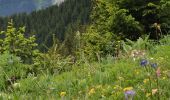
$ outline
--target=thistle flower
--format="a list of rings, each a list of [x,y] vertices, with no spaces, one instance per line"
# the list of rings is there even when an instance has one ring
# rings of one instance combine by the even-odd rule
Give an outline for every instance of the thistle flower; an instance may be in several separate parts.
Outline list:
[[[125,100],[132,100],[135,94],[135,91],[131,90],[126,91],[124,92],[125,98]]]
[[[142,66],[146,66],[149,62],[145,59],[143,59],[142,61],[141,59],[140,65]]]

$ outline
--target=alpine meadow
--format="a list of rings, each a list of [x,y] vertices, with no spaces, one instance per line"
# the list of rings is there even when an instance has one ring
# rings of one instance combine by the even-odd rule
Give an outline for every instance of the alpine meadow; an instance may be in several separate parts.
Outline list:
[[[170,0],[0,0],[0,100],[170,100]]]

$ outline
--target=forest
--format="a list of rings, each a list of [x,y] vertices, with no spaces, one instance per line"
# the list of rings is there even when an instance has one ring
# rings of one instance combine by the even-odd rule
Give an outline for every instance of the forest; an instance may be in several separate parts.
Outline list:
[[[47,100],[100,100],[98,99],[107,100],[170,100],[170,16],[170,0],[66,0],[59,5],[54,5],[47,8],[29,13],[22,13],[0,17],[0,98],[3,100],[42,100],[40,99]]]

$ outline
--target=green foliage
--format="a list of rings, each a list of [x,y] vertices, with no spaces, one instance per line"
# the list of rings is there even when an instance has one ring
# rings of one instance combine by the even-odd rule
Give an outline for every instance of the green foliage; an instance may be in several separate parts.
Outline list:
[[[4,38],[1,38],[0,40],[0,44],[1,42],[0,49],[0,53],[3,54],[5,52],[9,52],[11,54],[15,55],[19,57],[21,57],[22,60],[27,63],[32,63],[33,57],[36,57],[38,54],[38,50],[36,48],[37,44],[35,42],[35,36],[32,36],[28,38],[25,38],[24,34],[25,32],[25,27],[21,27],[18,29],[14,28],[13,21],[11,20],[8,24],[7,30],[6,31],[2,31],[0,35]]]
[[[43,54],[42,54],[36,58],[34,62],[35,62],[34,65],[35,66],[32,70],[36,73],[42,72],[46,72],[50,74],[59,74],[63,72],[65,72],[71,70],[72,67],[71,67],[74,62],[74,58],[71,56],[69,56],[65,57],[60,54],[60,50],[62,45],[60,47],[55,41],[55,39],[52,47],[48,49],[48,52],[47,52]]]
[[[151,61],[149,56],[147,59],[152,63],[156,62],[160,68],[161,74],[158,78],[156,75],[156,70],[148,65],[145,67],[140,66],[139,61],[132,61],[131,59],[123,58],[119,60],[114,60],[113,57],[108,56],[108,58],[103,60],[99,63],[95,62],[87,64],[82,64],[75,67],[69,72],[61,73],[60,75],[56,75],[42,74],[35,77],[31,75],[24,79],[17,81],[18,84],[20,84],[18,88],[14,88],[14,93],[2,92],[1,91],[2,97],[9,96],[13,99],[15,98],[34,99],[72,99],[83,99],[85,98],[90,100],[103,99],[108,99],[115,100],[124,99],[124,89],[128,87],[133,87],[133,91],[136,91],[135,95],[133,99],[141,100],[145,100],[150,99],[157,100],[159,95],[160,100],[165,100],[170,97],[169,88],[170,90],[169,82],[170,84],[169,77],[170,79],[169,73],[170,73],[169,69],[170,61],[169,56],[170,58],[170,48],[167,46],[163,46],[159,45],[155,47],[159,51],[155,55],[151,57]],[[151,90],[157,90],[155,93]],[[148,95],[152,93],[154,95]],[[63,93],[63,95],[60,94]]]
[[[131,15],[127,9],[123,9],[119,8],[119,4],[118,6],[115,1],[99,0],[98,0],[95,2],[95,6],[92,12],[91,18],[94,25],[101,34],[104,34],[105,32],[109,32],[113,33],[113,38],[116,39],[129,38],[134,39],[132,38],[140,36],[140,32],[142,31],[140,25],[138,21],[135,21],[135,18]]]
[[[26,76],[28,65],[24,65],[21,60],[20,58],[6,52],[5,53],[0,55],[0,74],[1,72],[0,77],[1,80],[0,83],[1,84],[0,89],[4,89],[5,87],[5,85],[10,85],[6,83],[6,82],[11,80],[11,83],[13,83],[13,81],[16,81],[18,79],[26,77]],[[10,78],[16,78],[16,80],[13,80]]]
[[[112,40],[112,33],[108,32],[104,34],[100,34],[92,25],[87,31],[87,33],[84,33],[82,37],[82,42],[84,42],[80,45],[83,45],[82,50],[81,48],[80,52],[83,51],[87,58],[93,60],[97,59],[98,57],[96,56],[103,56],[107,54],[111,54],[111,56],[114,52],[114,50]]]
[[[170,46],[170,35],[166,35],[168,36],[165,36],[159,41],[161,45],[165,45]]]
[[[168,0],[161,0],[160,5],[161,5],[160,8],[160,15],[161,25],[162,31],[166,33],[167,34],[169,34],[170,32],[170,11],[169,13],[170,5],[170,1]]]
[[[77,31],[77,27],[76,29],[75,24],[78,20],[80,23],[80,25],[84,25],[88,23],[89,23],[89,17],[91,9],[91,0],[65,0],[64,2],[59,5],[57,5],[57,4],[46,9],[38,10],[40,11],[35,11],[29,14],[24,13],[18,14],[12,16],[6,17],[0,17],[0,29],[6,30],[6,24],[8,21],[10,17],[10,19],[12,18],[15,24],[14,25],[15,27],[26,26],[26,32],[25,34],[29,36],[30,34],[27,33],[36,33],[36,42],[40,45],[37,47],[43,51],[46,48],[43,48],[43,44],[45,44],[49,47],[51,47],[53,44],[52,37],[54,33],[57,39],[59,39],[59,41],[64,41],[67,33],[66,33],[67,28],[71,27],[69,26],[73,27],[74,31]],[[67,47],[67,49],[71,48],[72,47]],[[69,40],[68,43],[69,45]]]
[[[132,50],[136,50],[134,49],[141,50],[148,50],[148,49],[151,45],[149,41],[149,36],[146,36],[144,39],[140,37],[137,41],[132,41],[128,39],[125,40],[128,42],[123,42],[123,49],[126,53]]]

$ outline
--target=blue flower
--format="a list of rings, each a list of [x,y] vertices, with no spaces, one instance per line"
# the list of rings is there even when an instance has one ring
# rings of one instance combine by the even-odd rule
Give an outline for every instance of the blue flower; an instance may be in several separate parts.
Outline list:
[[[151,66],[153,68],[157,68],[158,64],[157,66],[157,63],[152,63]]]
[[[131,90],[126,91],[124,92],[125,98],[125,100],[130,100],[128,99],[132,100],[135,94],[135,91]]]
[[[140,65],[142,66],[146,66],[149,62],[147,60],[143,59],[142,61],[141,59]]]

